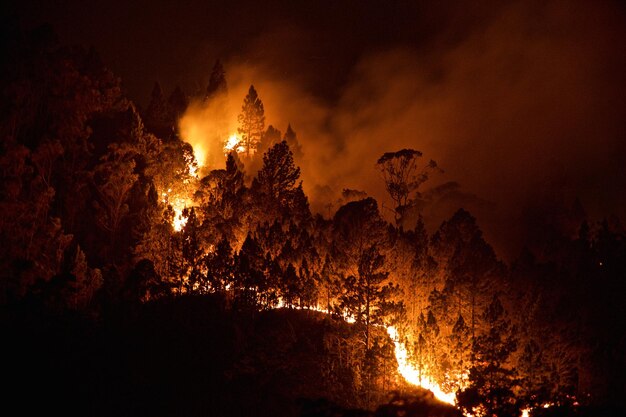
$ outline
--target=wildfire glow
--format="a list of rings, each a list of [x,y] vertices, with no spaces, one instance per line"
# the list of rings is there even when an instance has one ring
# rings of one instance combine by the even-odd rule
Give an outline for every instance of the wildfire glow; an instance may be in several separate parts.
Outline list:
[[[232,151],[234,150],[238,153],[242,153],[246,151],[244,147],[240,145],[240,138],[236,135],[238,134],[232,134],[227,140],[224,145],[224,153],[227,154]]]
[[[185,199],[179,198],[172,198],[168,195],[172,190],[168,188],[168,192],[163,192],[161,195],[161,201],[162,203],[171,205],[174,212],[174,216],[171,223],[175,231],[181,231],[185,225],[187,221],[187,217],[183,215],[183,211],[188,205],[189,201]]]
[[[393,326],[387,326],[386,330],[389,336],[394,343],[395,348],[394,351],[398,367],[398,371],[403,378],[409,383],[431,391],[437,399],[451,405],[455,405],[455,393],[445,393],[436,382],[429,376],[419,372],[414,366],[409,363],[408,356],[408,352],[405,345],[401,342],[397,329]],[[317,306],[315,307],[308,307],[305,309],[321,312],[326,314],[330,314],[328,310]],[[343,317],[346,322],[355,323],[355,318],[344,313]],[[275,308],[283,308],[288,307],[280,297]],[[301,307],[292,306],[291,308],[302,309]]]
[[[430,390],[438,400],[453,405],[455,404],[455,394],[442,391],[438,384],[429,376],[420,373],[414,366],[409,363],[408,354],[406,347],[400,340],[397,329],[393,326],[388,326],[387,331],[395,346],[395,355],[398,365],[398,371],[408,383]]]
[[[193,147],[194,154],[196,161],[198,167],[203,167],[205,164],[207,155],[205,149],[199,144],[195,144]]]
[[[187,221],[187,217],[184,216],[183,213],[184,206],[178,206],[172,205],[175,214],[172,223],[172,225],[175,231],[181,231],[184,226],[186,225]]]

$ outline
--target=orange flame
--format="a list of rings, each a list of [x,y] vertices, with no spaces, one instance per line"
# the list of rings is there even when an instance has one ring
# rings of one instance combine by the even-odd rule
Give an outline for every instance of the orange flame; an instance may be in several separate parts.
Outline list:
[[[438,384],[434,381],[432,377],[424,372],[420,373],[413,365],[409,363],[408,356],[408,352],[405,345],[401,342],[397,329],[393,326],[387,326],[387,332],[395,346],[395,354],[398,365],[398,371],[406,381],[413,385],[420,386],[431,391],[437,399],[448,404],[455,405],[455,393],[452,392],[448,393],[443,391]]]
[[[232,134],[227,140],[224,145],[224,153],[227,154],[232,151],[234,150],[238,153],[242,153],[245,152],[245,148],[240,143],[240,138],[236,135],[238,134]]]

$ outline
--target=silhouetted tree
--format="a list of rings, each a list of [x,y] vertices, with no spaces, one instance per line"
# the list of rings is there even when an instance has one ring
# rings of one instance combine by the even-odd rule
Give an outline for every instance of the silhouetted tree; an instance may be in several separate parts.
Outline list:
[[[212,69],[209,80],[206,90],[205,97],[205,101],[210,99],[218,95],[227,93],[227,83],[225,75],[225,71],[223,66],[219,59],[217,59]]]
[[[201,271],[201,258],[203,253],[202,246],[199,235],[199,221],[196,215],[195,208],[192,207],[183,211],[183,215],[187,220],[181,231],[182,245],[182,253],[184,265],[184,276],[180,276],[181,282],[185,284],[186,290],[190,293],[197,290],[202,292],[206,291],[206,278]]]
[[[473,355],[472,365],[469,375],[469,387],[457,393],[457,401],[464,412],[473,414],[477,411],[484,415],[490,416],[511,415],[519,415],[520,411],[513,391],[516,385],[515,370],[510,368],[508,363],[510,355],[516,350],[517,340],[515,336],[516,330],[511,327],[511,323],[498,297],[494,297],[484,313],[483,318],[487,326],[487,331],[476,338],[472,347]]]
[[[215,250],[204,257],[204,265],[207,272],[206,274],[210,292],[215,292],[220,293],[232,288],[234,281],[234,266],[233,251],[228,239],[225,235],[219,242]]]
[[[163,139],[169,139],[172,133],[171,116],[171,110],[166,100],[162,89],[159,83],[155,82],[151,95],[151,99],[145,113],[145,123],[148,130]]]
[[[484,239],[474,217],[467,211],[460,209],[448,221],[444,222],[433,236],[432,244],[444,281],[444,288],[443,295],[450,297],[450,306],[455,313],[449,319],[453,320],[459,314],[468,317],[471,337],[474,337],[477,321],[478,312],[489,303],[496,289],[493,284],[505,276],[505,267],[498,260],[493,249]]]
[[[264,212],[258,216],[269,215],[273,212],[279,212],[294,206],[295,197],[303,194],[298,192],[298,187],[296,187],[296,183],[300,175],[300,168],[295,165],[293,160],[293,156],[286,142],[284,141],[275,145],[266,152],[263,157],[263,166],[253,181],[251,189],[260,204],[259,208]],[[299,203],[297,209],[308,210],[308,203]],[[301,207],[303,204],[307,207]]]
[[[107,261],[116,262],[116,254],[120,253],[120,248],[117,247],[118,233],[122,222],[129,213],[128,203],[132,189],[136,184],[138,177],[135,171],[136,164],[135,160],[136,150],[130,145],[126,143],[120,144],[114,143],[109,146],[109,152],[101,158],[100,163],[94,168],[93,179],[98,198],[94,201],[94,208],[96,209],[98,225],[108,234],[109,251]]]
[[[265,124],[264,107],[253,85],[251,85],[242,105],[242,110],[238,118],[239,125],[238,132],[241,137],[241,146],[244,146],[246,157],[249,159],[251,155],[256,151],[265,129]]]
[[[202,230],[203,238],[208,244],[216,244],[222,235],[226,237],[233,246],[241,245],[247,232],[245,227],[248,211],[247,190],[244,185],[243,174],[236,163],[233,153],[230,153],[226,159],[226,169],[213,170],[199,182],[199,186],[194,196],[195,201],[198,206],[203,218]]]
[[[268,149],[281,142],[281,132],[273,126],[269,125],[266,130],[262,136],[261,140],[257,148],[257,153],[265,153]]]
[[[265,257],[258,242],[252,235],[248,234],[239,253],[235,258],[235,265],[236,271],[234,285],[234,297],[237,304],[242,308],[256,308],[262,302],[263,294],[267,283],[265,279]]]
[[[402,222],[403,212],[409,204],[411,194],[417,190],[424,182],[428,180],[430,173],[437,168],[436,161],[430,160],[418,173],[418,158],[422,157],[422,152],[411,149],[404,149],[394,152],[388,152],[384,154],[378,159],[377,164],[383,176],[386,189],[392,199],[395,203],[395,217],[396,223],[399,227]]]
[[[302,147],[298,141],[297,136],[294,130],[292,128],[290,123],[288,126],[283,137],[283,140],[286,141],[293,153],[295,159],[298,160],[303,157],[302,151]]]
[[[189,101],[187,97],[180,87],[176,85],[176,88],[172,92],[169,97],[167,103],[170,114],[168,122],[171,124],[173,131],[176,131],[176,127],[177,123],[180,118],[184,113],[189,105]]]

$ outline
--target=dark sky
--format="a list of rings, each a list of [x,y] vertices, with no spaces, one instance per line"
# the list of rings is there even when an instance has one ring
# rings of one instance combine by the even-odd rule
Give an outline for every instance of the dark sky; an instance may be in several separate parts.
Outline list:
[[[422,50],[450,46],[462,40],[470,30],[479,30],[483,19],[489,20],[498,10],[493,8],[498,2],[477,2],[469,8],[462,5],[467,2],[449,1],[295,1],[291,0],[237,1],[160,1],[97,1],[63,0],[58,2],[34,1],[19,2],[12,8],[28,26],[50,21],[63,43],[94,46],[111,68],[123,78],[130,95],[140,102],[146,101],[154,80],[160,80],[168,90],[178,83],[190,90],[199,82],[203,86],[215,58],[270,62],[277,74],[299,78],[318,95],[336,97],[355,63],[365,54],[399,45],[407,45]]]
[[[596,219],[613,214],[626,218],[626,12],[623,2],[605,0],[591,1],[276,1],[170,2],[156,1],[71,2],[22,2],[14,8],[27,26],[50,21],[64,44],[93,45],[110,68],[123,79],[130,97],[145,106],[153,82],[158,79],[168,92],[178,83],[188,92],[205,87],[215,58],[224,60],[235,112],[249,83],[254,83],[266,105],[267,122],[283,130],[290,121],[300,137],[306,156],[301,163],[305,186],[314,203],[329,189],[336,192],[346,187],[362,189],[384,201],[384,191],[374,163],[382,153],[412,146],[437,161],[446,171],[436,182],[459,181],[463,190],[430,210],[435,225],[460,204],[475,213],[489,238],[504,252],[515,251],[539,216],[554,217],[578,197],[588,214]]]

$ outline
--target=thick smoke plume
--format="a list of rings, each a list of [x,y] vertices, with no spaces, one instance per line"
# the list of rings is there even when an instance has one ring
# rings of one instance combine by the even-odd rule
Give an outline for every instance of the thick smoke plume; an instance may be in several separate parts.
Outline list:
[[[525,222],[535,213],[551,213],[555,208],[571,207],[577,197],[590,216],[626,215],[624,155],[626,150],[626,59],[622,49],[626,36],[624,11],[613,3],[565,2],[534,3],[516,2],[492,9],[488,19],[464,27],[462,33],[451,34],[451,27],[429,40],[427,46],[386,45],[375,52],[363,53],[346,76],[346,82],[337,99],[320,99],[306,74],[315,68],[294,69],[292,64],[280,64],[308,40],[306,29],[282,28],[263,34],[250,45],[252,60],[236,57],[225,60],[229,90],[227,98],[207,106],[192,105],[181,123],[182,134],[193,144],[206,139],[202,145],[209,153],[209,165],[224,160],[212,138],[236,130],[236,119],[249,84],[254,84],[265,105],[266,121],[283,132],[289,122],[296,131],[304,154],[299,162],[305,189],[318,211],[336,201],[343,188],[363,190],[390,206],[375,162],[382,153],[408,147],[423,151],[425,159],[435,159],[446,172],[425,183],[425,188],[456,180],[462,187],[447,193],[424,212],[432,229],[461,205],[471,210],[501,254],[515,254],[530,232]],[[577,226],[568,225],[572,234]]]

